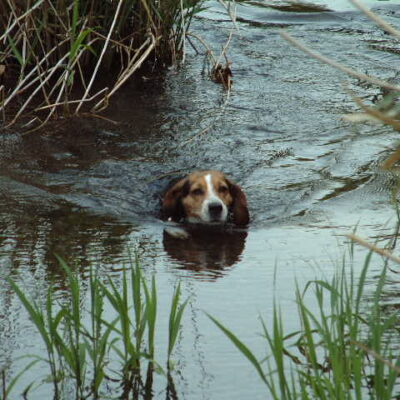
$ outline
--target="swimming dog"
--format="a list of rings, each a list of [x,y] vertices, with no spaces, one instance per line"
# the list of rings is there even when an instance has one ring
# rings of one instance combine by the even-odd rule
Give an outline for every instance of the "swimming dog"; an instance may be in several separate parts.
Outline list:
[[[208,224],[222,224],[229,222],[241,226],[247,225],[249,221],[249,215],[246,197],[242,189],[226,177],[223,173],[218,171],[209,170],[207,171],[197,171],[180,180],[167,190],[162,201],[162,215],[165,220],[169,221]]]

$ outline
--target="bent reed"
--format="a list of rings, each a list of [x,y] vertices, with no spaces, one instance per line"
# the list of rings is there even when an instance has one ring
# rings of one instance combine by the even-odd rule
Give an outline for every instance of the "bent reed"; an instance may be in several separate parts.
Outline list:
[[[24,119],[26,126],[33,127],[40,126],[61,111],[62,115],[81,114],[83,109],[97,112],[105,108],[113,95],[150,57],[154,65],[163,65],[175,62],[182,56],[185,46],[185,37],[193,15],[201,10],[203,0],[116,0],[112,1],[90,0],[0,0],[0,114],[0,118],[10,126],[22,117],[30,116],[28,121]],[[112,85],[100,87],[99,81],[102,75],[113,76]],[[91,108],[82,106],[87,103]]]

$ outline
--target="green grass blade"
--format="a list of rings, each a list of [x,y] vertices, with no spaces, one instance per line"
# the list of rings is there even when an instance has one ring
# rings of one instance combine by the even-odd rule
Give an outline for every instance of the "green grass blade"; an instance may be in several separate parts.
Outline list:
[[[181,295],[181,287],[179,283],[173,295],[171,307],[170,311],[169,324],[169,332],[168,355],[168,360],[169,360],[176,342],[181,327],[181,323],[184,311],[188,302],[188,298],[184,303],[180,305],[179,303]]]
[[[4,398],[7,399],[10,394],[13,388],[21,377],[23,375],[31,368],[40,361],[42,361],[40,359],[36,359],[27,364],[14,378],[12,378],[10,382],[6,387],[4,392],[5,396]]]
[[[21,301],[23,305],[27,311],[32,321],[37,328],[42,338],[45,343],[47,348],[51,348],[52,342],[45,327],[44,319],[43,314],[38,307],[34,307],[16,283],[12,280],[8,278],[8,281],[15,292]]]
[[[229,330],[225,327],[217,320],[210,315],[208,313],[207,315],[214,323],[232,342],[238,349],[250,362],[254,366],[260,377],[268,386],[268,382],[265,374],[262,368],[260,363],[248,347],[241,341]]]
[[[21,53],[17,48],[15,43],[12,37],[11,36],[7,36],[7,38],[8,40],[14,56],[17,60],[21,67],[25,66],[25,62],[23,57]]]

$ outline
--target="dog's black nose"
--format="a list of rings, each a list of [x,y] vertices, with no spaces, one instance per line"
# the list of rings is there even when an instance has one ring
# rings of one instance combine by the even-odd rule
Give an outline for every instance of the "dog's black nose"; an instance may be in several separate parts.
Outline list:
[[[212,218],[216,218],[220,216],[222,212],[223,209],[222,204],[218,202],[214,202],[209,204],[209,213]]]

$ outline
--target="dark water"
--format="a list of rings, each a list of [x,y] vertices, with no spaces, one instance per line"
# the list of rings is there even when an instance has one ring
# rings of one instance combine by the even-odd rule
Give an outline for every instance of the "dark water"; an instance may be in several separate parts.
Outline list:
[[[265,399],[265,389],[250,366],[204,315],[204,310],[220,319],[262,357],[265,353],[258,316],[262,315],[268,323],[274,296],[280,299],[288,330],[296,329],[297,323],[291,316],[296,277],[300,282],[321,274],[331,275],[346,248],[342,234],[350,232],[357,223],[360,236],[382,237],[393,232],[396,221],[390,194],[398,179],[378,167],[398,142],[398,133],[378,125],[351,126],[340,117],[357,109],[343,89],[343,83],[369,102],[378,94],[379,90],[347,77],[290,47],[278,34],[282,28],[322,53],[358,70],[395,81],[398,74],[398,57],[393,40],[356,12],[293,13],[252,5],[239,5],[238,22],[228,53],[232,65],[234,85],[228,101],[226,91],[203,75],[205,56],[196,54],[189,44],[186,65],[157,76],[147,76],[130,83],[122,90],[104,116],[118,123],[93,118],[52,121],[41,134],[3,133],[0,137],[0,247],[1,277],[15,277],[34,296],[43,292],[50,280],[56,280],[62,288],[64,278],[55,259],[55,252],[85,272],[90,264],[118,280],[120,267],[128,261],[128,249],[136,249],[142,254],[144,274],[157,277],[160,304],[168,304],[176,281],[181,280],[185,297],[191,297],[185,317],[182,338],[175,354],[179,369],[175,384],[181,399]],[[170,180],[194,169],[221,169],[240,184],[247,193],[252,219],[248,232],[234,230],[224,235],[199,236],[186,243],[165,236],[158,214],[160,196]],[[0,286],[0,366],[22,354],[39,351],[32,328],[4,279]],[[193,29],[218,53],[227,40],[232,24],[217,4],[210,3],[210,8],[194,21]],[[400,8],[382,5],[379,13],[395,26],[400,26]],[[165,378],[158,377],[155,384],[155,398],[164,398]],[[167,326],[166,308],[160,307],[160,331]],[[165,347],[166,337],[159,337],[160,345]],[[26,381],[37,377],[33,371]],[[365,253],[358,250],[360,260]]]

